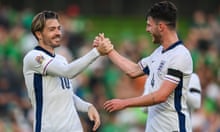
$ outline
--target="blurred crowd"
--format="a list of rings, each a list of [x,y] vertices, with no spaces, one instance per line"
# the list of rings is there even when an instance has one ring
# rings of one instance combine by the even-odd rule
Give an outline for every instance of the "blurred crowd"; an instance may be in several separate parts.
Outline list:
[[[31,105],[28,98],[24,82],[22,71],[22,64],[23,56],[30,50],[37,45],[35,38],[31,35],[30,28],[32,19],[35,14],[32,10],[28,9],[17,11],[7,6],[0,6],[0,132],[32,132],[32,122],[33,116]],[[218,13],[207,14],[201,10],[197,10],[193,13],[190,25],[188,32],[186,38],[183,40],[186,46],[191,52],[193,59],[194,67],[194,71],[199,75],[202,88],[202,107],[192,114],[193,132],[220,132],[220,55],[220,8]],[[75,93],[82,98],[94,104],[100,113],[102,122],[101,126],[97,131],[104,132],[144,132],[147,115],[141,108],[131,108],[113,113],[107,113],[103,108],[103,103],[107,100],[115,97],[120,98],[126,98],[141,95],[144,87],[145,77],[141,77],[137,79],[130,79],[109,61],[107,57],[100,57],[97,61],[90,66],[82,73],[72,80]],[[86,35],[91,26],[86,20],[80,19],[77,7],[72,7],[68,10],[59,12],[61,16],[61,22],[63,26],[64,37],[62,41],[62,46],[56,49],[58,53],[64,56],[69,61],[76,59],[89,51],[92,47],[92,40],[87,38]],[[135,40],[124,38],[120,40],[120,43],[115,44],[115,48],[123,55],[136,62],[141,58],[147,56],[155,47],[146,36],[138,36]],[[92,124],[84,113],[80,113],[85,132],[90,132]]]

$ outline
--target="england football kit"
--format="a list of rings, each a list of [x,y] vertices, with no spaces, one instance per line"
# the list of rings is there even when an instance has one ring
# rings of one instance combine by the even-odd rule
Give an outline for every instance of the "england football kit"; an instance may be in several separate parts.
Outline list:
[[[84,56],[78,59],[73,62],[68,64],[65,58],[59,55],[53,55],[39,46],[31,51],[24,57],[23,64],[23,72],[28,92],[29,97],[31,101],[34,111],[34,121],[33,128],[34,132],[84,132],[78,115],[76,110],[87,112],[88,108],[91,104],[86,102],[82,100],[73,93],[73,89],[69,79],[74,77],[87,67],[91,63],[99,56],[98,52],[95,48]]]
[[[145,86],[145,93],[148,94],[153,92],[159,89],[163,81],[167,80],[173,83],[177,84],[177,87],[175,89],[165,102],[155,105],[148,107],[148,115],[146,131],[149,132],[190,132],[191,130],[191,125],[189,119],[189,113],[188,113],[186,100],[188,83],[192,72],[192,59],[190,53],[183,45],[180,40],[172,45],[166,50],[164,51],[162,46],[158,47],[150,56],[142,59],[139,64],[142,69],[148,76]]]
[[[194,72],[191,76],[188,89],[187,96],[187,102],[188,108],[191,114],[195,109],[199,109],[201,106],[201,86],[199,76],[195,73]]]

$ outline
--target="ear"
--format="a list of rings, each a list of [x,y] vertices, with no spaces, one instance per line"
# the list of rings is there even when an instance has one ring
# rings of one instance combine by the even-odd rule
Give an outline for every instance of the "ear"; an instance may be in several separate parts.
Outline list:
[[[40,40],[42,39],[42,35],[40,31],[36,31],[35,33],[39,41]]]
[[[166,29],[166,24],[162,22],[160,23],[159,24],[159,30],[160,32],[164,31],[165,27]]]

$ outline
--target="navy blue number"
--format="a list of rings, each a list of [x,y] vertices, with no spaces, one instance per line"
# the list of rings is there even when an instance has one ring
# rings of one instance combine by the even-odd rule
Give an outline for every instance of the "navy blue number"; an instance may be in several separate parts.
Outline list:
[[[65,89],[69,89],[70,88],[70,84],[69,79],[62,77],[60,77],[61,83],[62,88]]]

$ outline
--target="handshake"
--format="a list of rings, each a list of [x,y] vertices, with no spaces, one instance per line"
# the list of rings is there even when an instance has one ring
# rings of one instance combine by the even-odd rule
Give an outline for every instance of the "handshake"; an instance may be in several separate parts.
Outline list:
[[[112,46],[110,39],[109,41],[109,38],[105,38],[103,33],[101,33],[97,36],[96,37],[93,42],[93,47],[97,47],[96,48],[101,55],[106,55],[110,53],[114,48],[113,44]]]

